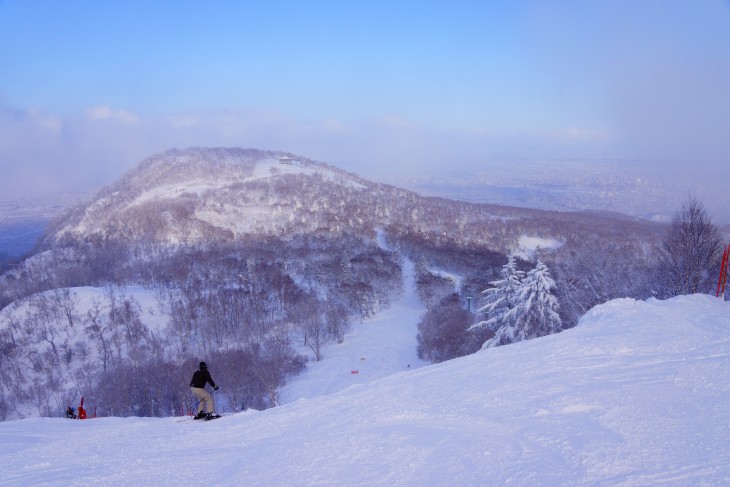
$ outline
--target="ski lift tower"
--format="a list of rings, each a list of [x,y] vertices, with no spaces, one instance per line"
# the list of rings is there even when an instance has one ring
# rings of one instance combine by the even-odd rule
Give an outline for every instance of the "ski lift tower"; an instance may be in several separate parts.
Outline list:
[[[727,280],[728,274],[730,270],[730,245],[728,245],[724,251],[717,288],[716,297],[721,297],[724,301],[725,297],[725,287]]]

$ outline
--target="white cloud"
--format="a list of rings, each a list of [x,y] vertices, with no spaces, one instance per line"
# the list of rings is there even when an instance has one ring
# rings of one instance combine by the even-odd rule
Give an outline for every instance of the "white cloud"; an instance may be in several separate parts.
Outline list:
[[[86,114],[90,120],[110,120],[126,124],[133,124],[139,122],[139,117],[129,111],[122,109],[115,110],[107,106],[98,106],[87,109]]]

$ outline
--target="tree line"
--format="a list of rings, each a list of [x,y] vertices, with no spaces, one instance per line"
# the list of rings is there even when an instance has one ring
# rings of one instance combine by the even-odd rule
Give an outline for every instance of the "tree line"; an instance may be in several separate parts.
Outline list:
[[[96,279],[105,282],[91,303],[81,303],[73,287],[59,287],[32,293],[3,309],[0,337],[0,419],[21,412],[18,408],[30,403],[41,415],[55,415],[82,394],[99,408],[99,414],[167,415],[179,412],[189,400],[189,365],[205,359],[217,371],[217,380],[227,386],[219,392],[222,402],[235,411],[243,407],[266,408],[278,405],[279,392],[289,377],[302,371],[306,362],[304,350],[311,351],[312,360],[321,360],[326,343],[343,341],[352,321],[367,318],[387,306],[394,295],[402,291],[399,256],[359,239],[340,239],[334,244],[320,239],[275,244],[257,242],[243,248],[190,249],[187,253],[158,254],[118,283],[107,282],[133,270],[125,260],[121,269],[110,260]],[[130,281],[155,296],[154,310],[144,310],[125,290]],[[76,256],[68,261],[93,261],[104,253],[96,250],[86,255],[87,246],[75,247]],[[62,265],[48,267],[45,282],[57,282]],[[152,312],[166,319],[164,326],[150,327],[145,321]]]
[[[674,217],[658,247],[647,248],[643,254],[645,258],[637,258],[636,250],[628,246],[600,246],[594,241],[586,247],[590,252],[570,253],[571,258],[548,252],[537,258],[534,268],[514,255],[506,256],[498,278],[489,280],[482,290],[479,309],[474,315],[464,312],[464,296],[449,293],[453,288],[431,275],[418,279],[423,287],[422,296],[433,304],[419,322],[419,357],[438,362],[469,354],[479,348],[489,348],[547,335],[572,327],[582,315],[594,306],[615,298],[626,297],[645,299],[652,296],[662,299],[684,294],[713,293],[717,282],[724,244],[720,230],[710,219],[702,203],[696,197],[689,197]],[[543,258],[550,259],[555,270],[555,279]],[[441,300],[434,306],[434,296]]]

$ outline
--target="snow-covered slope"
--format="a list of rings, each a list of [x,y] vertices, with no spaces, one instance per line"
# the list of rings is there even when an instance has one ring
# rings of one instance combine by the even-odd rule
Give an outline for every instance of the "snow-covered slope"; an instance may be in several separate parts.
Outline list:
[[[417,346],[418,322],[426,310],[416,295],[415,287],[414,264],[406,258],[404,264],[403,283],[404,293],[385,310],[361,323],[355,323],[342,344],[331,343],[325,346],[322,360],[318,362],[310,362],[300,376],[294,376],[281,392],[281,403],[288,403],[298,399],[315,397],[339,391],[355,384],[361,384],[380,379],[401,371],[410,370],[429,364],[417,357]],[[302,352],[308,353],[303,347]]]
[[[262,412],[249,411],[208,423],[148,418],[105,418],[83,421],[42,418],[0,423],[0,475],[3,485],[210,485],[251,486],[292,485],[371,486],[518,485],[728,485],[730,473],[730,305],[708,296],[696,295],[661,301],[616,300],[592,309],[575,328],[556,335],[479,352],[465,358],[401,373],[324,396],[301,400]]]
[[[75,208],[53,222],[40,248],[45,249],[67,247],[79,242],[117,242],[135,252],[142,248],[146,256],[155,250],[185,247],[204,247],[218,244],[234,246],[252,238],[273,237],[284,241],[313,237],[332,240],[344,235],[371,238],[377,228],[386,228],[394,239],[429,243],[434,246],[468,248],[504,253],[513,250],[531,251],[539,247],[545,252],[575,252],[595,241],[628,249],[653,246],[664,227],[626,218],[544,211],[484,204],[473,204],[423,196],[404,189],[367,180],[327,164],[280,152],[233,148],[191,148],[183,150],[171,150],[148,158],[113,184],[96,194],[88,203]],[[531,241],[518,242],[527,235]]]
[[[249,149],[213,149],[191,148],[184,150],[172,150],[149,157],[112,185],[99,192],[89,204],[76,210],[61,221],[52,232],[51,239],[72,236],[101,234],[134,240],[153,237],[169,243],[190,243],[235,238],[245,234],[280,234],[306,220],[310,212],[320,209],[311,205],[300,186],[308,181],[315,186],[331,184],[348,192],[366,191],[372,184],[354,175],[330,166],[301,157],[293,158],[284,153]]]

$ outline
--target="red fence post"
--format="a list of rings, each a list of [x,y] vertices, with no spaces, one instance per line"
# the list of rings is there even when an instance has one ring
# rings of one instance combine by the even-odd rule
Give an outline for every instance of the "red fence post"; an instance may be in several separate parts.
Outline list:
[[[717,288],[716,297],[722,296],[724,298],[725,287],[727,279],[728,269],[730,257],[730,245],[728,245],[724,251]]]

